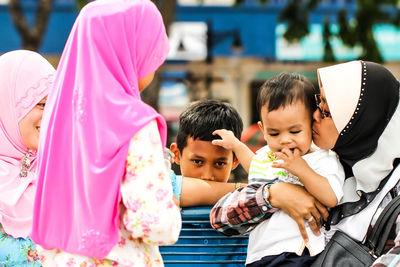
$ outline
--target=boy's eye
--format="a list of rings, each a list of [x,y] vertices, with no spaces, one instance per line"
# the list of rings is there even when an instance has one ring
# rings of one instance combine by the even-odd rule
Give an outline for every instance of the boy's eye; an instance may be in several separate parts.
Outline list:
[[[297,134],[301,132],[302,131],[299,130],[295,131],[291,131],[292,134]]]
[[[36,105],[42,108],[46,107],[45,106],[45,103],[39,103]]]
[[[226,165],[228,163],[224,162],[216,162],[215,165],[219,167],[222,167]]]
[[[278,136],[280,134],[278,133],[269,133],[270,136]]]
[[[196,165],[200,165],[204,162],[202,160],[196,159],[192,159],[192,162],[196,164]]]

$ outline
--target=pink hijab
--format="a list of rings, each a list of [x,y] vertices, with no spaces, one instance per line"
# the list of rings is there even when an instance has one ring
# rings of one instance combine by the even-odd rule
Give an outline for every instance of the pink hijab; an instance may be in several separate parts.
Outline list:
[[[0,175],[0,221],[5,232],[15,238],[25,238],[31,233],[35,187],[32,182],[35,180],[36,160],[36,153],[30,154],[31,164],[26,177],[20,177],[21,165],[21,160],[28,150],[22,140],[18,124],[32,108],[48,94],[49,88],[52,82],[52,77],[55,70],[48,61],[38,54],[34,52],[23,50],[16,50],[5,54],[0,57]]]
[[[80,13],[73,27],[62,55],[55,81],[54,90],[50,93],[42,123],[42,132],[39,149],[38,186],[35,202],[32,239],[46,249],[58,249],[99,259],[105,258],[118,239],[120,187],[124,173],[130,139],[143,127],[155,118],[158,122],[159,131],[164,147],[166,136],[165,121],[156,111],[141,100],[138,88],[138,80],[149,75],[159,68],[166,58],[169,48],[168,40],[162,18],[156,6],[150,0],[97,0],[86,5]]]

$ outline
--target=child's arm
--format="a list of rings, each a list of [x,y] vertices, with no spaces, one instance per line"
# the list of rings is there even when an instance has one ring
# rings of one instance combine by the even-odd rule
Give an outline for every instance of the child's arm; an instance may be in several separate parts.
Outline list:
[[[213,135],[219,135],[222,139],[218,140],[214,140],[213,139],[212,144],[221,146],[225,148],[225,149],[232,150],[235,154],[239,161],[242,166],[247,173],[249,172],[250,164],[254,154],[247,146],[234,136],[233,132],[225,129],[221,129],[213,132]]]
[[[324,205],[328,207],[333,207],[337,205],[338,201],[337,197],[330,184],[328,180],[314,171],[300,155],[300,151],[296,148],[293,152],[289,149],[284,149],[280,152],[275,153],[276,158],[282,160],[273,162],[272,166],[285,169],[292,174],[298,177],[309,193],[312,195]]]
[[[221,198],[228,193],[238,188],[246,186],[248,184],[236,183],[227,183],[203,180],[196,178],[183,177],[181,194],[180,201],[180,207],[197,206],[210,206],[215,204]]]

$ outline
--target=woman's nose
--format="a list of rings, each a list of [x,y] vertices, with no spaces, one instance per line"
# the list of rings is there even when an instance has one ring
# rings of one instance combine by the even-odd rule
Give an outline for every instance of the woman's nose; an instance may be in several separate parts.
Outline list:
[[[313,116],[312,116],[314,121],[319,122],[321,119],[321,114],[319,110],[320,109],[316,109],[313,114]]]

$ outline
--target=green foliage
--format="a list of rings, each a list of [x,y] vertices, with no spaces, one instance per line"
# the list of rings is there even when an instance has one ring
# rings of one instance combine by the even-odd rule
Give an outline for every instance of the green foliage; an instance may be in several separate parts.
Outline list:
[[[356,45],[357,41],[356,37],[353,33],[350,24],[352,22],[348,22],[347,10],[343,9],[339,11],[337,18],[339,26],[339,35],[341,38],[344,44],[350,47],[354,47]]]
[[[88,2],[89,4],[89,0],[76,0],[76,7],[79,9],[77,10],[81,10]]]
[[[399,12],[397,9],[397,1],[389,0],[357,0],[357,9],[354,16],[354,23],[349,22],[347,14],[345,10],[341,10],[338,15],[338,21],[340,29],[339,36],[345,44],[351,47],[358,45],[362,46],[362,54],[360,55],[360,59],[378,62],[383,62],[383,59],[373,35],[373,26],[379,24],[391,24],[398,25]],[[390,14],[389,10],[393,11]]]
[[[349,21],[349,17],[345,9],[340,10],[337,15],[337,21],[339,25],[339,31],[338,35],[346,46],[352,47],[359,46],[363,49],[360,59],[378,62],[384,62],[373,34],[373,26],[379,24],[392,24],[400,27],[400,13],[397,0],[357,0],[357,8],[353,19]],[[290,42],[298,41],[308,34],[309,23],[308,18],[310,14],[318,5],[321,0],[310,0],[305,3],[302,1],[291,0],[287,5],[282,12],[279,19],[287,23],[288,27],[283,37]],[[324,42],[324,61],[334,61],[334,56],[330,41],[331,34],[329,25],[325,21],[324,26],[323,40]]]
[[[303,5],[301,1],[293,0],[288,3],[286,7],[284,8],[279,16],[279,21],[285,22],[288,24],[288,28],[284,34],[284,38],[290,43],[297,42],[309,33],[309,9],[307,8],[307,4]]]
[[[310,10],[314,9],[319,4],[321,0],[310,0],[306,3],[306,7]]]
[[[330,23],[329,18],[326,18],[324,22],[323,40],[324,44],[324,52],[323,61],[326,62],[334,62],[336,61],[334,55],[334,54],[330,41],[330,39],[332,35],[330,28]]]
[[[238,6],[244,3],[246,1],[244,0],[236,0],[235,2],[235,6]]]

